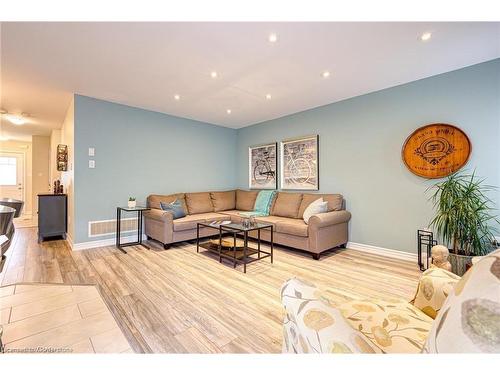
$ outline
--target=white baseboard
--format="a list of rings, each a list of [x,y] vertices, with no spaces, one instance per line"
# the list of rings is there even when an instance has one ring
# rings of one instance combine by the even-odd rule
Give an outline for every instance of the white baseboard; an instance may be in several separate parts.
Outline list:
[[[409,253],[397,250],[385,248],[364,244],[352,242],[348,242],[346,246],[347,248],[364,252],[378,255],[393,258],[411,261],[415,261],[416,263],[418,257],[416,253]]]
[[[68,233],[66,233],[66,240],[68,243],[71,249],[73,249],[74,243],[72,236]]]
[[[73,251],[76,251],[101,247],[112,246],[116,245],[116,239],[114,236],[113,238],[77,243],[70,243]],[[137,235],[132,235],[134,236],[121,237],[121,243],[129,242],[133,242],[137,241]],[[143,235],[143,240],[147,239],[146,235]]]

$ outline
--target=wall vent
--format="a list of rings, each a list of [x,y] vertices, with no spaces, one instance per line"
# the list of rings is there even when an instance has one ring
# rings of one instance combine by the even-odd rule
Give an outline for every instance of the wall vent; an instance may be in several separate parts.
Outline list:
[[[88,237],[95,237],[104,236],[112,234],[115,235],[116,233],[116,219],[110,219],[112,220],[90,221],[88,224]],[[137,232],[137,218],[121,218],[121,234],[128,233]]]

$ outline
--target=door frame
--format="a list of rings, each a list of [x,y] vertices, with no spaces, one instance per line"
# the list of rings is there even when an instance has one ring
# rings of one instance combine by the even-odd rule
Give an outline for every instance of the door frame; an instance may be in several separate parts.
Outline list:
[[[22,196],[23,202],[27,203],[26,202],[26,183],[27,179],[26,162],[26,152],[24,151],[15,151],[5,150],[7,151],[2,150],[1,152],[0,150],[0,154],[8,154],[21,155],[22,157],[22,167],[23,165],[22,182],[23,189]]]

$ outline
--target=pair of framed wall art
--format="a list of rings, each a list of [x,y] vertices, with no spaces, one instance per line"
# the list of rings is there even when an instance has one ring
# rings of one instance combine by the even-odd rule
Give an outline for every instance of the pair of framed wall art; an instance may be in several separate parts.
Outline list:
[[[279,143],[279,158],[278,155],[278,142],[254,146],[249,147],[249,189],[278,189],[278,175],[279,177],[279,187],[283,190],[319,190],[319,135],[314,135],[297,138],[284,140]]]

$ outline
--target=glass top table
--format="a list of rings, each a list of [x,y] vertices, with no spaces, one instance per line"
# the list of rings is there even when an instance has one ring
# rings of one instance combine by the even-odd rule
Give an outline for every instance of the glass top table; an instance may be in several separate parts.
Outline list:
[[[117,207],[116,224],[116,247],[122,252],[126,254],[128,253],[124,249],[124,247],[138,245],[143,247],[149,250],[150,248],[142,242],[143,220],[143,212],[151,209],[147,207],[137,206],[134,207],[122,206]],[[129,242],[125,243],[121,242],[121,217],[122,211],[129,212],[137,212],[137,241]]]
[[[251,225],[247,226],[245,226],[241,223],[234,223],[233,222],[225,224],[199,223],[203,226],[208,226],[217,229],[221,228],[226,231],[238,231],[236,232],[250,231],[264,229],[268,228],[272,228],[272,224],[259,223],[255,223]]]
[[[151,209],[151,208],[146,207],[142,206],[129,207],[127,206],[121,206],[116,208],[119,208],[120,210],[127,211],[147,211]]]
[[[244,273],[246,273],[247,264],[264,259],[269,257],[272,265],[273,261],[273,241],[274,229],[272,224],[260,223],[255,223],[249,226],[231,222],[226,224],[218,223],[197,223],[197,253],[203,248],[218,255],[220,264],[223,259],[233,262],[233,269],[238,264],[243,264]],[[265,230],[266,234],[266,241],[271,246],[269,251],[262,249],[261,244],[261,230]],[[256,243],[249,244],[249,233],[254,231],[258,232],[256,236],[252,236]],[[206,230],[202,232],[205,227],[219,231],[207,234]],[[201,242],[205,237],[213,237],[207,241]]]

